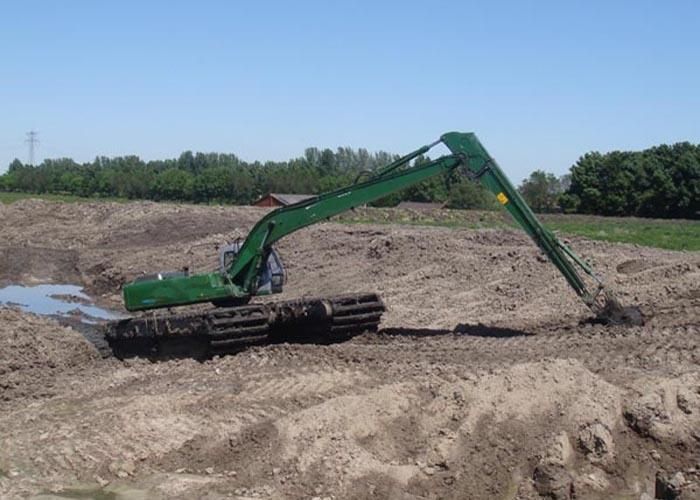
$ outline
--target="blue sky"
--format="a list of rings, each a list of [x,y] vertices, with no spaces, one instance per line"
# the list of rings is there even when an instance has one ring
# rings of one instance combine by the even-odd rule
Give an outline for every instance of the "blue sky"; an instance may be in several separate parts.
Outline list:
[[[25,133],[33,127],[40,132],[37,159],[66,156],[85,162],[99,155],[136,154],[146,159],[176,157],[182,150],[232,152],[247,160],[280,160],[301,155],[306,146],[332,147],[349,146],[402,153],[419,147],[449,130],[474,131],[509,175],[517,182],[537,167],[562,175],[580,155],[590,150],[639,149],[663,142],[700,141],[700,1],[515,2],[305,1],[253,2],[79,2],[2,2],[0,34],[0,172],[16,157],[27,161]]]

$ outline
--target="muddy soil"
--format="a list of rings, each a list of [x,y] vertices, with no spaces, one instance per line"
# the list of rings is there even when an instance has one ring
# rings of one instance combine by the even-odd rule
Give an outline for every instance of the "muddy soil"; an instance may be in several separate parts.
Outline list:
[[[639,304],[648,320],[642,327],[605,327],[588,321],[588,312],[524,234],[513,230],[476,230],[331,222],[305,229],[278,244],[290,276],[283,298],[377,290],[388,306],[380,332],[332,345],[279,345],[259,347],[201,363],[187,359],[164,362],[102,358],[78,331],[14,309],[0,309],[0,498],[458,498],[700,498],[700,254],[571,239],[570,243],[615,287],[622,302]],[[203,207],[145,203],[65,204],[25,201],[1,207],[0,283],[69,282],[85,286],[101,305],[119,307],[119,285],[145,272],[189,267],[198,272],[215,267],[217,244],[244,234],[265,210],[239,207]]]

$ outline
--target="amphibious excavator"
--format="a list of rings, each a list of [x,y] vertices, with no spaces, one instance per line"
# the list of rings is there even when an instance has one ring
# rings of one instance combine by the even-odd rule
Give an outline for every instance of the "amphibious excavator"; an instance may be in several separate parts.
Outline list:
[[[622,306],[589,265],[541,224],[474,133],[448,132],[436,141],[406,155],[358,180],[353,184],[270,212],[258,221],[243,241],[224,245],[220,248],[218,271],[191,275],[187,270],[143,276],[122,287],[125,308],[140,315],[107,324],[105,336],[116,355],[120,357],[139,355],[150,357],[188,356],[199,358],[234,351],[250,344],[310,339],[341,340],[365,331],[376,331],[385,308],[381,298],[372,293],[301,299],[269,303],[249,303],[252,297],[281,293],[286,279],[283,263],[273,244],[291,233],[440,174],[457,173],[482,184],[492,193],[561,273],[573,290],[594,313],[597,321],[608,323],[639,323],[642,319],[637,308]],[[412,162],[441,142],[451,152],[427,163]],[[172,307],[209,303],[216,307],[184,313],[172,313]],[[168,308],[165,314],[153,311]]]

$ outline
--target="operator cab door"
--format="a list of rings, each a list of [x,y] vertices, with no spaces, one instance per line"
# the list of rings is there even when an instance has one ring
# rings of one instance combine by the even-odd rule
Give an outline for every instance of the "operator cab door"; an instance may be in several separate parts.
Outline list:
[[[282,292],[285,279],[285,271],[279,255],[275,249],[271,248],[267,259],[261,271],[256,295],[264,295],[278,293]],[[220,252],[220,270],[223,274],[231,266],[240,250],[241,244],[239,241],[234,243],[222,246]]]

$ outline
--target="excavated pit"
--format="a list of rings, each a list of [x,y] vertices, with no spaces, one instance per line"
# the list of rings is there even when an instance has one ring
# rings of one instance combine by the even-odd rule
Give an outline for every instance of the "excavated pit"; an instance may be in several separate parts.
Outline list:
[[[310,227],[282,241],[279,248],[290,275],[282,300],[374,290],[387,306],[379,332],[332,345],[284,344],[251,347],[237,354],[198,362],[187,358],[155,363],[140,359],[103,359],[76,330],[16,309],[0,309],[0,498],[26,498],[45,493],[67,497],[81,491],[118,498],[305,498],[640,498],[670,491],[682,498],[700,498],[697,456],[700,427],[700,255],[571,238],[570,243],[614,289],[621,303],[638,305],[646,321],[637,327],[591,323],[591,314],[524,234],[511,230],[479,230],[333,222]],[[120,308],[119,285],[144,272],[188,266],[195,272],[214,267],[217,243],[244,234],[265,211],[253,208],[185,206],[147,203],[61,204],[26,201],[0,207],[3,226],[1,281],[8,283],[80,283],[102,308]],[[389,222],[401,213],[379,212]]]

